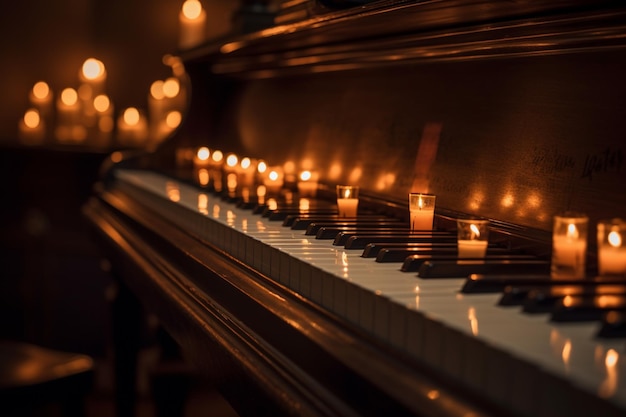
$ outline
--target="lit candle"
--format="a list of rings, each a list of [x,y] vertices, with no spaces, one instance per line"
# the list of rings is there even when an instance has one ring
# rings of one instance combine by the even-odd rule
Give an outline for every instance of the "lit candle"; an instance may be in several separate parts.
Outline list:
[[[488,244],[489,228],[488,230],[489,220],[469,219],[457,219],[457,234],[458,254],[460,258],[481,258],[485,256]]]
[[[357,217],[359,186],[338,185],[336,186],[337,194],[337,203],[338,207],[339,217]]]
[[[558,215],[554,217],[553,241],[552,248],[551,275],[555,278],[584,278],[585,274],[586,261],[587,233],[588,217],[584,215],[576,213],[566,213],[563,215]]]
[[[598,270],[600,275],[626,275],[626,222],[621,219],[601,220],[597,226],[598,252]]]
[[[94,126],[97,122],[96,112],[93,103],[95,97],[105,93],[106,70],[102,62],[94,58],[88,58],[83,64],[79,73],[79,77],[81,84],[78,90],[78,94],[82,104],[83,124],[89,127]]]
[[[96,132],[94,138],[94,146],[99,147],[104,147],[109,146],[113,130],[115,125],[114,120],[114,108],[108,96],[104,94],[100,94],[93,99],[93,104],[96,114]]]
[[[30,145],[37,144],[41,144],[45,137],[45,123],[41,118],[38,110],[33,108],[26,110],[24,117],[20,119],[18,127],[20,140],[24,143]]]
[[[59,141],[64,142],[78,142],[86,139],[86,128],[80,123],[81,115],[81,104],[78,99],[78,92],[73,88],[64,88],[56,101],[57,111],[57,115],[56,136]]]
[[[117,124],[117,137],[119,142],[124,145],[130,145],[132,146],[143,145],[147,138],[147,122],[145,117],[136,107],[129,107],[124,110],[118,119]]]
[[[34,85],[29,94],[29,100],[32,107],[38,110],[40,118],[47,123],[51,123],[52,115],[53,94],[47,83],[43,81],[38,81]]]
[[[199,0],[186,0],[183,4],[179,14],[180,35],[179,40],[179,47],[182,49],[193,47],[203,42],[206,36],[206,14]]]
[[[411,230],[432,230],[433,226],[435,203],[436,196],[431,194],[415,193],[409,193],[410,224]]]
[[[267,193],[276,194],[280,192],[284,183],[284,172],[282,167],[276,166],[268,167],[264,174],[263,180],[263,184],[266,187]]]
[[[298,191],[301,197],[315,197],[317,193],[318,184],[319,178],[319,173],[305,170],[300,173],[299,178],[298,185]]]

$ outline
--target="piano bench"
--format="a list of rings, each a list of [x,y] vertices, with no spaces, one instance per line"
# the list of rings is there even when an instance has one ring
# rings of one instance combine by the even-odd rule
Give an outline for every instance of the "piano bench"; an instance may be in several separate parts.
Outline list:
[[[82,417],[86,416],[85,403],[86,395],[93,389],[94,365],[92,358],[88,355],[58,351],[27,343],[9,340],[0,340],[0,415],[7,417],[53,416]]]

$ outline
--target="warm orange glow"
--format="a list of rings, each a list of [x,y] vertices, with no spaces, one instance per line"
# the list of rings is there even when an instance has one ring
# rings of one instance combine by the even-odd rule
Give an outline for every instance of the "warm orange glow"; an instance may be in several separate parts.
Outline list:
[[[121,162],[123,158],[123,154],[121,152],[117,151],[115,152],[113,152],[110,156],[111,161],[115,163]]]
[[[108,116],[102,116],[98,122],[98,127],[100,131],[105,132],[110,132],[113,130],[114,126],[114,122],[112,117]]]
[[[268,175],[268,178],[273,181],[279,180],[278,179],[279,175],[276,171],[272,170]]]
[[[123,115],[123,119],[125,123],[131,126],[134,126],[138,124],[140,120],[140,114],[137,108],[133,107],[129,107],[124,111]]]
[[[200,147],[198,150],[196,155],[197,155],[198,160],[204,161],[208,160],[210,155],[210,151],[209,148],[205,147]]]
[[[210,176],[208,170],[204,168],[198,170],[198,174],[197,175],[199,184],[203,186],[207,186],[209,183]]]
[[[226,159],[226,165],[230,167],[235,167],[238,163],[238,158],[237,156],[233,154],[229,154]]]
[[[300,176],[300,180],[305,181],[307,181],[311,179],[312,177],[312,175],[310,171],[306,170],[302,172],[301,172]]]
[[[164,92],[164,81],[160,80],[159,80],[152,82],[150,89],[150,93],[152,97],[158,100],[159,100],[163,99],[165,95]]]
[[[478,227],[474,224],[470,224],[470,229],[472,233],[472,239],[478,239],[480,236],[480,231]]]
[[[617,248],[621,247],[622,244],[622,240],[620,234],[616,231],[611,231],[608,236],[607,238],[609,243],[612,247]]]
[[[166,126],[173,129],[179,126],[182,120],[182,114],[178,111],[170,111],[166,116],[165,122]]]
[[[88,58],[83,64],[82,69],[82,73],[86,80],[95,80],[104,76],[105,72],[104,64],[100,61],[94,58]]]
[[[575,224],[571,223],[567,225],[567,232],[566,237],[569,239],[575,240],[578,239],[579,235],[579,233],[577,228]]]
[[[245,157],[241,160],[240,165],[243,169],[249,169],[252,163],[250,158],[246,157]]]
[[[221,162],[223,158],[223,153],[219,150],[215,150],[212,155],[212,158],[214,162]]]
[[[33,87],[32,92],[34,97],[40,100],[47,98],[50,93],[50,89],[47,83],[43,81],[38,81]]]
[[[260,161],[257,166],[257,171],[260,173],[264,173],[267,169],[267,165],[264,161]]]
[[[76,104],[78,100],[78,95],[76,90],[72,88],[66,88],[62,91],[61,96],[61,102],[66,105],[68,106],[72,106]]]
[[[202,11],[202,6],[199,0],[186,0],[183,4],[182,8],[182,12],[185,17],[192,20],[197,19],[201,15]]]
[[[110,107],[110,102],[109,97],[103,94],[95,97],[93,102],[95,110],[101,113],[103,113],[107,111]]]
[[[35,109],[30,109],[25,112],[23,120],[24,120],[24,124],[29,128],[35,128],[39,126],[40,122],[40,117],[39,112]]]
[[[179,94],[180,90],[180,85],[179,80],[173,77],[167,78],[164,82],[162,87],[164,96],[168,98],[172,98],[177,96]]]

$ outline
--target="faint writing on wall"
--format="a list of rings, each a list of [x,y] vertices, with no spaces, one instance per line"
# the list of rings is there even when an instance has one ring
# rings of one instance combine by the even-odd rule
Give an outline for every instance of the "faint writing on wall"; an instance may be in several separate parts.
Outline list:
[[[581,177],[591,181],[595,175],[599,174],[616,173],[620,173],[623,159],[622,149],[612,149],[609,147],[595,154],[590,154],[586,157]]]
[[[575,166],[575,158],[570,155],[564,154],[555,149],[549,149],[535,148],[532,157],[532,164],[536,173],[541,174],[553,174],[562,172]]]

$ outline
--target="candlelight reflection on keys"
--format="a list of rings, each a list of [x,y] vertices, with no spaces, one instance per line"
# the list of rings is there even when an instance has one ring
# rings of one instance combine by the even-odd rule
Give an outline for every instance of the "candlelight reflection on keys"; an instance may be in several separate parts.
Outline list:
[[[586,260],[587,239],[588,217],[584,214],[570,212],[554,216],[554,218],[551,271],[552,278],[584,278],[585,274]]]
[[[434,213],[436,196],[431,194],[417,193],[409,193],[410,224],[411,230],[432,230],[433,226]]]
[[[489,221],[480,219],[457,219],[458,254],[460,258],[481,258],[485,256],[488,244],[489,228]]]
[[[337,194],[337,201],[339,216],[342,217],[357,217],[359,186],[338,185],[336,186]]]
[[[598,257],[598,271],[600,275],[626,275],[626,222],[622,219],[617,218],[608,220],[602,220],[598,222],[597,229]]]

